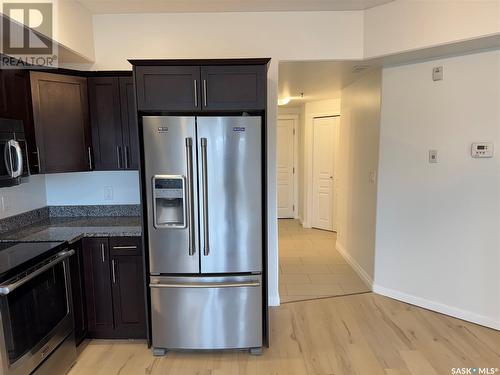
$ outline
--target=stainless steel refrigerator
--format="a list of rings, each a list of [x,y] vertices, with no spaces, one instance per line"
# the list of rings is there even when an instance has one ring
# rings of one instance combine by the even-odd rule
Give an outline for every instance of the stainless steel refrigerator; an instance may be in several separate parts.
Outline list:
[[[261,117],[255,116],[194,117],[142,116],[146,188],[150,276],[152,340],[155,354],[162,354],[168,349],[214,349],[247,348],[257,351],[262,347],[262,261],[263,257],[262,224],[262,134]]]

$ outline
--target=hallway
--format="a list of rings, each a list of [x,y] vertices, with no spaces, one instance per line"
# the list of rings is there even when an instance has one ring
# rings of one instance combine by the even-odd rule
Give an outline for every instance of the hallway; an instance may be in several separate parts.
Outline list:
[[[336,233],[314,229],[306,229],[302,227],[298,220],[288,219],[279,219],[279,242],[280,278],[279,286],[280,290],[280,299],[282,303],[358,293],[370,292],[368,288],[335,248]]]

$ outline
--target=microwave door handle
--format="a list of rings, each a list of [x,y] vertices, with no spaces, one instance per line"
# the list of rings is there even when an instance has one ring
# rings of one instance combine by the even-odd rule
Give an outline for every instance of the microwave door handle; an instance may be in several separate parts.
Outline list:
[[[10,147],[14,148],[16,156],[17,162],[17,169],[14,171],[12,171],[12,178],[16,178],[22,175],[23,162],[23,158],[21,148],[18,141],[12,140],[10,142],[9,140]]]
[[[13,165],[12,156],[10,150],[10,139],[9,141],[5,143],[4,150],[4,160],[5,166],[9,176],[12,178],[13,177],[12,174]]]

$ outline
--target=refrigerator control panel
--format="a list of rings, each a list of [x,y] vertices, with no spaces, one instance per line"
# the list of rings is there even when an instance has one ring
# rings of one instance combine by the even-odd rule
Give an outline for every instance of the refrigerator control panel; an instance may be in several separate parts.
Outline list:
[[[186,188],[185,177],[180,175],[155,175],[152,180],[154,217],[153,220],[156,228],[186,228]]]

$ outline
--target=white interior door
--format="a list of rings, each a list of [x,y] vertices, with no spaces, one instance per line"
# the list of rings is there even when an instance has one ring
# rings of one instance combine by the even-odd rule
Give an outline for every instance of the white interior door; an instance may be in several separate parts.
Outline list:
[[[294,202],[294,137],[295,119],[282,118],[278,119],[277,132],[277,172],[278,218],[294,218],[295,211]]]
[[[313,123],[313,194],[312,227],[333,231],[336,229],[334,221],[335,187],[335,150],[337,143],[337,130],[339,122],[339,117],[323,117],[321,118],[314,118]]]

